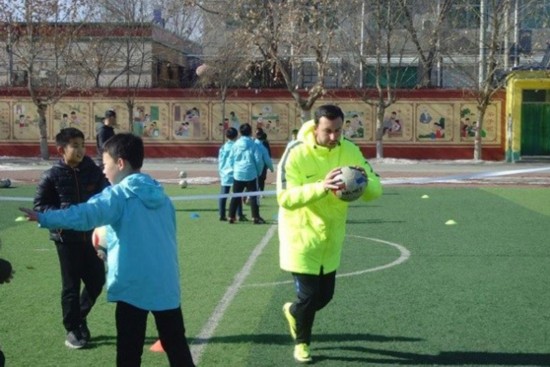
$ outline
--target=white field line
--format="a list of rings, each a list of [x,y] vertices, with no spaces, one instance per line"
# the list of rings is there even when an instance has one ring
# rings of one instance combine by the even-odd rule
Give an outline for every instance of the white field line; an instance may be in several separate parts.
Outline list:
[[[228,288],[210,317],[199,333],[195,338],[195,342],[190,346],[195,364],[199,364],[205,349],[208,344],[209,340],[214,334],[215,330],[220,323],[226,311],[237,294],[242,285],[250,273],[257,260],[275,233],[277,226],[273,225],[269,229],[265,235],[254,249],[247,260],[243,267],[235,277],[233,282]]]

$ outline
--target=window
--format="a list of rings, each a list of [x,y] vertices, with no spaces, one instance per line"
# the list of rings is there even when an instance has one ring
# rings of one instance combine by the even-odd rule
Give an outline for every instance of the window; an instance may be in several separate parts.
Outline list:
[[[479,28],[480,24],[480,0],[457,0],[452,4],[448,15],[447,22],[447,27],[454,29],[474,29]]]
[[[394,88],[415,88],[417,84],[417,67],[405,66],[407,67],[391,67],[390,74],[390,86]],[[367,87],[376,87],[376,69],[374,66],[370,66],[365,69],[364,76],[364,85]],[[380,78],[380,83],[382,87],[386,87],[388,84],[388,80],[386,79],[384,66]]]
[[[535,0],[530,6],[526,7],[522,10],[521,19],[522,17],[521,24],[523,28],[534,29],[545,29],[550,28],[550,0]]]
[[[318,72],[316,62],[307,60],[302,62],[301,71],[301,88],[307,88],[312,87],[317,81]],[[341,63],[340,60],[330,61],[325,73],[324,86],[328,88],[337,88],[340,86],[339,83],[340,68]]]
[[[20,87],[22,87],[27,86],[28,80],[28,74],[26,70],[17,70],[13,72],[12,76],[12,80],[13,86]]]
[[[304,88],[308,88],[314,85],[317,79],[317,68],[314,62],[308,61],[306,61],[302,63],[302,87]]]

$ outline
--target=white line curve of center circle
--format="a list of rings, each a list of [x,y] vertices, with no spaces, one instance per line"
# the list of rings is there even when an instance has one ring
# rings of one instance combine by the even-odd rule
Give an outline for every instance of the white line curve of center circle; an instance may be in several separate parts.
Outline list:
[[[386,244],[395,248],[400,252],[399,258],[392,262],[387,264],[375,267],[348,273],[338,274],[337,277],[345,277],[359,275],[364,273],[373,272],[386,269],[391,267],[396,266],[408,260],[410,256],[410,251],[403,246],[395,243],[379,239],[374,238],[355,235],[345,235],[348,237],[359,238],[381,243]]]
[[[391,246],[395,248],[400,252],[400,256],[395,260],[387,264],[371,268],[356,271],[347,273],[337,274],[337,278],[353,276],[360,275],[365,273],[378,271],[386,269],[401,264],[409,259],[411,254],[409,250],[403,246],[399,244],[375,238],[368,237],[356,235],[345,235],[348,237],[358,238],[372,241],[384,244]],[[286,281],[273,282],[261,283],[245,284],[241,287],[259,287],[274,286],[286,284],[292,284],[295,282],[292,280],[288,280]]]

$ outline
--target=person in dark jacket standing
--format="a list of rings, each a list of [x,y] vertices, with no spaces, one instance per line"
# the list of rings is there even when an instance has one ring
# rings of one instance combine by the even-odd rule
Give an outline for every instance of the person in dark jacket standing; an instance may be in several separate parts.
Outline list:
[[[79,349],[86,345],[90,337],[90,332],[87,325],[86,317],[100,294],[105,282],[105,269],[103,261],[99,259],[91,241],[91,231],[84,232],[68,230],[50,230],[50,239],[55,242],[60,264],[62,284],[61,300],[63,320],[63,324],[67,332],[65,344],[68,348]],[[63,157],[49,169],[44,172],[39,182],[34,200],[34,210],[42,212],[54,209],[62,209],[76,204],[85,202],[94,195],[102,191],[109,184],[102,171],[91,158],[85,155],[84,134],[78,129],[70,127],[61,130],[56,136],[56,144],[58,153]],[[85,285],[81,293],[81,281]]]
[[[13,276],[14,271],[10,262],[1,258],[0,259],[0,284],[7,283],[9,283]],[[4,367],[5,365],[5,358],[4,354],[0,348],[0,367]]]
[[[101,167],[102,166],[102,162],[103,146],[108,139],[115,135],[114,127],[116,124],[116,112],[113,110],[107,110],[105,113],[105,118],[102,126],[98,129],[96,137],[97,156]]]
[[[267,176],[267,172],[268,168],[273,173],[274,169],[272,161],[272,156],[269,142],[267,138],[267,134],[260,127],[256,131],[256,143],[261,145],[266,149],[259,149],[263,150],[262,155],[262,169],[258,177],[258,187],[259,191],[264,191],[265,187],[265,183]]]

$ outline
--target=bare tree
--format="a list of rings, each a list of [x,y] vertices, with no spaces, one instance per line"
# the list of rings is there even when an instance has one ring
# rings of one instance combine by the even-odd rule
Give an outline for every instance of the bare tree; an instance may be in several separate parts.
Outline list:
[[[359,67],[361,81],[357,90],[362,101],[375,108],[376,114],[375,140],[376,144],[376,158],[384,158],[383,145],[383,139],[386,132],[391,131],[391,127],[385,126],[384,121],[386,110],[397,101],[397,90],[402,82],[403,75],[402,68],[407,66],[403,60],[404,49],[408,41],[407,33],[402,32],[396,32],[396,26],[402,17],[398,4],[398,0],[373,0],[367,1],[357,0],[360,29],[354,28],[350,34],[345,34],[341,42],[352,45],[352,55]],[[364,80],[371,79],[371,85],[365,85]],[[361,33],[360,37],[356,33],[357,29]]]
[[[476,160],[482,160],[482,134],[484,126],[484,119],[487,108],[492,102],[493,95],[504,86],[504,80],[499,80],[496,77],[497,70],[504,64],[501,49],[504,38],[508,36],[512,29],[503,28],[506,23],[504,19],[510,17],[510,0],[481,0],[480,15],[480,64],[477,88],[474,89],[474,93],[477,103],[479,118],[475,133],[473,158]],[[491,11],[488,11],[487,6],[490,6]]]
[[[148,1],[144,0],[101,0],[104,10],[103,18],[116,20],[115,24],[122,33],[118,40],[119,46],[111,50],[114,52],[113,57],[119,67],[116,75],[112,76],[108,86],[119,86],[125,89],[125,102],[128,112],[129,120],[124,128],[131,132],[136,102],[139,90],[144,87],[149,87],[144,76],[151,75],[153,62],[152,46],[150,41],[151,35],[146,30],[150,29],[152,15],[149,11]],[[109,55],[103,54],[105,63]]]
[[[439,41],[445,20],[451,8],[453,0],[438,0],[418,1],[412,2],[404,0],[398,0],[398,5],[401,10],[401,15],[402,23],[409,34],[416,50],[421,68],[420,78],[418,80],[418,88],[433,87],[433,79],[432,75],[434,66],[439,56]],[[415,16],[420,20],[415,22]]]
[[[466,92],[476,100],[477,108],[477,119],[474,131],[474,142],[473,159],[482,160],[482,149],[484,133],[484,121],[487,109],[493,102],[494,95],[503,89],[506,79],[499,77],[499,72],[505,69],[507,64],[507,53],[502,49],[514,32],[509,19],[511,15],[511,0],[480,0],[476,7],[471,6],[466,9],[478,23],[479,27],[477,48],[474,43],[459,42],[462,32],[454,32],[446,31],[447,35],[441,38],[443,45],[441,51],[445,56],[447,69],[460,76]],[[465,58],[476,59],[478,67],[465,67],[460,60]]]
[[[204,59],[204,63],[197,70],[198,78],[198,86],[204,89],[215,89],[221,103],[222,127],[226,117],[225,105],[229,88],[236,86],[243,85],[249,78],[246,72],[246,67],[250,62],[248,58],[244,56],[246,53],[232,42],[233,41],[230,36],[219,50],[217,54]],[[225,134],[222,134],[222,139],[225,139]]]
[[[87,26],[86,29],[95,28],[99,28],[105,35],[104,37],[83,37],[87,39],[76,43],[67,56],[71,63],[72,63],[80,69],[79,78],[83,74],[93,81],[93,86],[96,88],[105,87],[109,88],[121,75],[123,68],[120,67],[120,56],[123,55],[123,43],[115,42],[106,35],[112,34],[118,26],[113,23],[92,23]],[[110,70],[120,70],[115,76],[106,73]]]
[[[326,93],[326,80],[338,73],[337,68],[331,57],[335,50],[335,33],[345,19],[338,14],[345,14],[346,3],[336,2],[329,0],[294,0],[288,1],[266,0],[235,0],[229,7],[223,2],[203,0],[190,2],[203,11],[205,18],[214,18],[219,32],[232,32],[239,45],[248,51],[248,45],[256,46],[251,58],[261,70],[271,69],[271,78],[282,80],[302,113],[302,121],[310,118],[313,104]],[[308,68],[311,72],[305,81],[303,68]],[[209,26],[207,20],[205,26]]]
[[[29,1],[19,4],[12,2],[2,2],[0,11],[7,25],[9,33],[9,57],[22,68],[26,76],[26,86],[33,102],[37,109],[41,157],[49,160],[49,154],[47,142],[47,122],[46,118],[48,107],[53,105],[63,97],[80,85],[69,85],[66,78],[74,72],[73,66],[66,61],[69,52],[79,34],[81,23],[74,23],[78,19],[82,19],[88,4],[84,1],[78,0],[67,2],[53,0]]]

